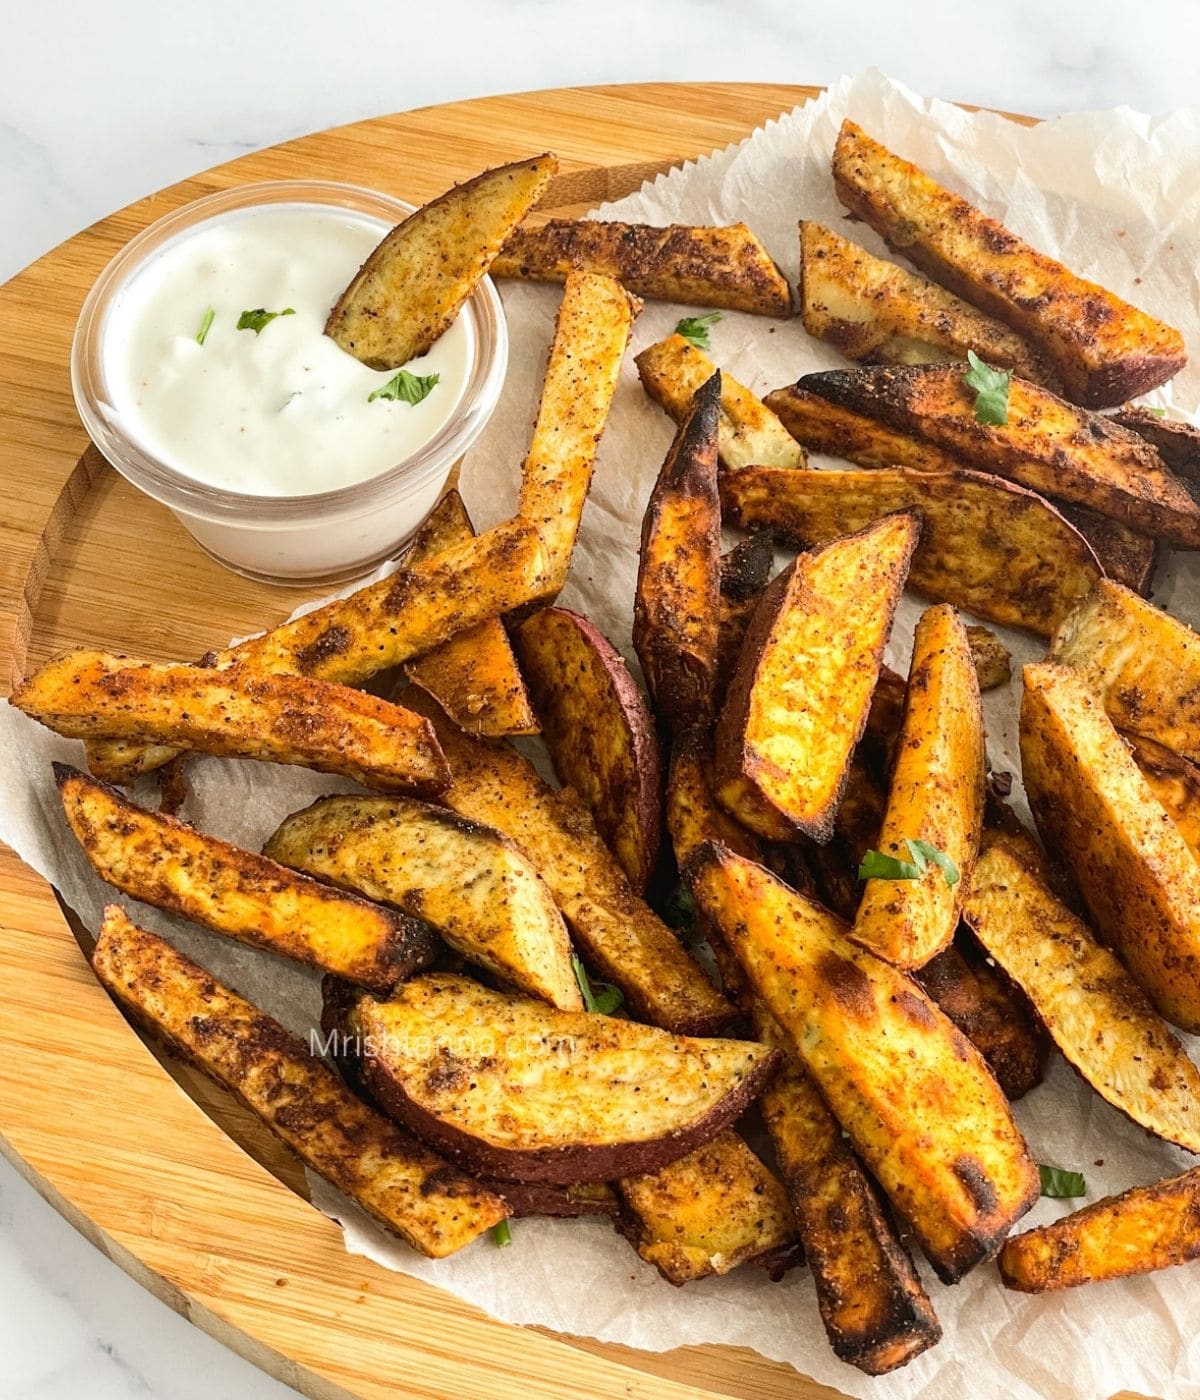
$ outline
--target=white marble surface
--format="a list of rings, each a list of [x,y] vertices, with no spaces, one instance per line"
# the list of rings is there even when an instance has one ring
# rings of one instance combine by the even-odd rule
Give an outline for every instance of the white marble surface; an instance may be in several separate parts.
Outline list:
[[[594,6],[559,0],[477,0],[398,6],[327,0],[202,0],[190,5],[124,0],[88,7],[66,0],[0,1],[0,188],[5,216],[0,225],[0,278],[89,223],[142,194],[244,151],[362,116],[487,93],[580,83],[701,79],[821,82],[874,63],[923,92],[1038,114],[1122,104],[1155,111],[1195,102],[1200,8],[1191,0],[1056,0],[860,0],[854,5],[816,5],[799,0],[613,0]],[[214,1396],[269,1400],[293,1394],[192,1328],[135,1285],[63,1222],[6,1163],[0,1162],[0,1395],[3,1400],[190,1400]]]

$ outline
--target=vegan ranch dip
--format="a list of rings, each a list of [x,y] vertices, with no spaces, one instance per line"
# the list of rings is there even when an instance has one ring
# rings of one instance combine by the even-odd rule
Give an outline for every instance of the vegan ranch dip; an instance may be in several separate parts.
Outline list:
[[[453,415],[472,371],[473,341],[462,315],[425,354],[404,367],[414,377],[438,376],[432,388],[405,380],[402,388],[419,403],[378,395],[396,373],[369,369],[322,333],[330,308],[391,225],[358,212],[324,205],[295,203],[255,206],[205,220],[170,240],[121,288],[105,322],[102,351],[110,411],[126,433],[160,461],[197,482],[239,494],[300,497],[371,480],[401,463],[437,435]],[[262,329],[236,327],[244,312],[288,313],[250,319]],[[398,525],[397,538],[420,522],[420,514]]]

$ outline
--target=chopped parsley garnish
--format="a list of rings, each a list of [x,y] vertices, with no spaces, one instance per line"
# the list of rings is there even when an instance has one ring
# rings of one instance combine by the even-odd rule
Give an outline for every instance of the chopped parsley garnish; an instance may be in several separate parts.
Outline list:
[[[1157,418],[1164,419],[1166,415],[1166,409],[1163,407],[1147,407],[1145,411]]]
[[[1058,1199],[1067,1199],[1085,1196],[1087,1190],[1085,1179],[1082,1173],[1065,1170],[1039,1163],[1039,1171],[1042,1197]]]
[[[439,381],[440,375],[419,376],[401,368],[393,378],[368,395],[368,403],[380,398],[392,401],[402,401],[414,405],[426,398]]]
[[[589,1012],[606,1015],[612,1014],[622,1003],[623,995],[619,988],[610,984],[598,982],[593,986],[585,968],[576,954],[572,954],[572,965],[585,1007]]]
[[[710,349],[709,329],[723,318],[721,312],[713,312],[703,316],[683,318],[676,324],[675,333],[686,339],[696,348],[703,351]]]
[[[905,839],[904,843],[912,860],[906,861],[875,850],[867,850],[858,869],[858,879],[915,880],[921,878],[931,863],[941,870],[947,885],[953,887],[960,880],[960,872],[952,860],[930,843],[923,840]]]
[[[195,335],[195,340],[202,347],[215,318],[215,308],[208,306],[203,314],[199,327]]]
[[[972,351],[968,351],[969,370],[964,376],[965,383],[976,392],[975,407],[975,418],[977,422],[989,425],[1006,425],[1008,417],[1008,400],[1012,371],[995,369],[984,362]]]
[[[696,916],[696,908],[693,896],[687,885],[680,882],[662,904],[661,917],[668,926],[678,931],[690,931],[695,924]]]
[[[505,1247],[511,1245],[512,1241],[511,1225],[508,1219],[503,1219],[491,1228],[492,1242],[498,1247]]]
[[[269,311],[263,308],[242,311],[237,322],[236,329],[241,330],[249,329],[254,331],[257,336],[270,322],[278,317],[296,314],[294,308],[289,307],[279,311]]]

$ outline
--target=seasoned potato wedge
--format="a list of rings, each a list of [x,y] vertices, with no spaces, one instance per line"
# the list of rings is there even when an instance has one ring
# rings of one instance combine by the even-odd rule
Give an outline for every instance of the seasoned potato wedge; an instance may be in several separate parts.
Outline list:
[[[824,544],[848,530],[863,529],[887,515],[903,509],[921,512],[921,537],[913,553],[907,582],[915,589],[995,622],[1049,636],[1101,577],[1100,565],[1084,540],[1050,504],[1033,493],[996,478],[968,471],[916,471],[903,467],[841,472],[815,471],[800,473],[753,467],[721,479],[721,503],[727,522],[753,528],[767,528],[801,548]]]
[[[504,1201],[452,1167],[359,1100],[327,1066],[276,1022],[154,935],[134,926],[122,909],[112,906],[107,911],[91,960],[96,976],[134,1020],[233,1094],[310,1167],[425,1256],[441,1259],[462,1247],[509,1214]]]
[[[719,926],[741,961],[758,997],[777,1021],[864,1162],[912,1229],[939,1277],[952,1283],[991,1254],[1038,1195],[1040,1179],[1005,1099],[980,1054],[905,974],[849,941],[845,925],[827,910],[789,889],[766,870],[716,845],[700,852],[690,872],[697,906]]]
[[[1192,761],[1200,761],[1200,633],[1125,588],[1104,579],[1061,624],[1050,649],[1051,658],[1078,671],[1089,689],[1100,699],[1108,715],[1120,729],[1148,737]]]
[[[588,811],[568,788],[556,792],[543,782],[527,759],[506,745],[476,739],[456,730],[427,697],[406,694],[405,700],[432,720],[451,764],[452,780],[440,801],[469,820],[490,826],[507,836],[545,881],[566,919],[588,968],[620,988],[634,1014],[678,1034],[713,1035],[728,1026],[735,1013],[672,933],[630,888],[626,877],[596,831]]]
[[[202,833],[172,816],[139,808],[114,789],[62,764],[53,767],[68,823],[99,876],[125,894],[221,933],[339,976],[375,991],[388,992],[397,982],[428,966],[439,952],[439,941],[424,922],[331,888],[264,857]]]
[[[1144,440],[1106,417],[1078,407],[1029,382],[1013,379],[1008,390],[1007,422],[998,426],[976,421],[975,396],[960,367],[888,366],[817,372],[801,379],[796,387],[856,413],[876,417],[894,431],[924,440],[971,468],[1003,476],[1040,493],[1089,506],[1142,532],[1186,548],[1200,548],[1200,506]]]
[[[723,468],[733,472],[751,464],[803,469],[806,465],[806,454],[803,448],[759,398],[725,371],[721,371],[721,407],[718,428],[718,457]],[[694,395],[717,371],[717,365],[681,335],[674,334],[640,352],[634,359],[645,392],[679,424],[688,415]]]
[[[786,1036],[761,1006],[754,1016],[757,1037],[785,1053],[785,1060],[762,1095],[762,1112],[787,1189],[816,1288],[821,1317],[835,1355],[869,1375],[880,1375],[899,1368],[941,1339],[941,1329],[910,1256],[893,1227],[875,1189],[843,1137],[842,1130],[803,1067],[788,1050]]]
[[[396,907],[431,924],[454,950],[517,988],[567,1011],[583,1008],[565,926],[547,887],[514,847],[498,833],[439,808],[411,800],[339,795],[325,797],[286,818],[263,849],[275,861]]]
[[[1200,868],[1180,833],[1161,806],[1082,675],[1062,665],[1043,663],[1025,666],[1020,731],[1023,778],[1038,830],[1047,849],[1061,855],[1070,869],[1100,935],[1112,946],[1167,1020],[1188,1031],[1200,1032]]]
[[[462,729],[488,737],[535,734],[539,728],[503,623],[496,617],[461,631],[406,666],[407,679],[429,692]],[[405,560],[409,565],[421,563],[476,536],[460,494],[453,489],[444,496],[421,527]]]
[[[972,625],[965,628],[980,689],[985,691],[997,688],[1008,683],[1012,676],[1011,655],[1000,639],[986,627]]]
[[[1057,1221],[1009,1238],[999,1256],[1000,1275],[1005,1286],[1021,1292],[1037,1293],[1142,1274],[1186,1263],[1200,1256],[1200,1167],[1176,1176],[1101,1199]]]
[[[1159,558],[1160,546],[1156,540],[1088,507],[1072,502],[1052,500],[1051,504],[1060,512],[1065,520],[1082,535],[1095,554],[1106,576],[1144,596],[1149,596]]]
[[[1166,465],[1185,481],[1194,484],[1200,481],[1200,429],[1189,423],[1171,419],[1145,408],[1129,406],[1112,415],[1113,421],[1134,432],[1154,447]]]
[[[1124,733],[1123,737],[1152,792],[1175,823],[1192,853],[1200,861],[1200,768],[1161,745],[1138,735]]]
[[[920,967],[949,945],[958,922],[963,896],[978,850],[983,814],[985,767],[983,721],[978,684],[965,628],[951,607],[939,604],[924,612],[915,630],[907,701],[878,849],[885,855],[912,865],[910,842],[921,842],[950,863],[945,869],[931,855],[918,879],[869,878],[866,882],[851,936],[888,962],[907,969]]]
[[[767,584],[774,564],[774,548],[770,535],[759,531],[743,540],[720,558],[720,594],[715,698],[718,708],[724,699],[750,619]]]
[[[840,201],[919,268],[955,293],[1014,328],[1043,350],[1073,400],[1094,408],[1117,405],[1170,379],[1187,361],[1181,333],[1036,250],[966,200],[939,185],[916,166],[894,154],[849,120],[842,127],[833,156],[834,182]]]
[[[548,153],[486,171],[451,189],[408,216],[387,235],[362,266],[330,312],[324,331],[343,349],[373,369],[396,369],[426,352],[448,328],[491,265],[503,244],[544,192],[558,165],[556,157]]]
[[[240,665],[222,670],[182,665],[160,665],[83,649],[67,652],[46,664],[13,691],[12,704],[59,733],[78,738],[105,737],[164,740],[208,753],[297,765],[352,777],[371,787],[436,794],[448,781],[448,768],[428,722],[400,707],[351,688],[287,675],[268,675]]]
[[[1101,1096],[1150,1133],[1200,1153],[1200,1073],[1114,954],[1094,940],[1086,926],[1004,846],[995,846],[980,856],[964,907],[964,916],[985,950],[1026,995],[1045,1028],[1066,1059]]]
[[[393,1118],[453,1159],[482,1174],[513,1180],[568,1184],[654,1171],[696,1149],[734,1121],[760,1093],[779,1056],[769,1048],[750,1041],[678,1037],[660,1029],[608,1016],[555,1010],[530,999],[497,993],[455,974],[422,974],[384,1002],[364,995],[349,1014],[350,1030],[362,1038],[364,1079],[373,1096]]]
[[[800,832],[819,841],[829,840],[852,752],[864,728],[885,645],[920,530],[914,514],[898,514],[799,558],[768,587],[752,618],[717,727],[715,775],[719,800],[737,819],[767,839],[789,838]]]
[[[661,764],[654,722],[642,694],[619,653],[595,626],[584,617],[560,608],[543,608],[521,626],[516,638],[519,655],[558,780],[573,789],[591,810],[598,831],[620,863],[636,892],[643,892],[656,863],[662,831]]]
[[[650,497],[643,520],[639,566],[634,603],[633,642],[655,706],[673,730],[711,719],[714,708],[720,612],[720,511],[717,487],[717,431],[722,383],[718,372],[696,392],[690,411],[680,425]]]
[[[964,361],[972,349],[988,364],[1013,371],[1017,376],[1054,387],[1054,373],[1040,353],[1002,322],[988,316],[926,278],[874,256],[824,226],[808,220],[800,221],[800,314],[808,334],[827,341],[851,360],[906,364]]]
[[[741,223],[726,227],[654,226],[588,219],[572,220],[553,219],[537,227],[517,227],[492,267],[493,275],[539,281],[563,281],[575,268],[612,277],[640,296],[780,317],[791,314],[791,287],[752,231]]]

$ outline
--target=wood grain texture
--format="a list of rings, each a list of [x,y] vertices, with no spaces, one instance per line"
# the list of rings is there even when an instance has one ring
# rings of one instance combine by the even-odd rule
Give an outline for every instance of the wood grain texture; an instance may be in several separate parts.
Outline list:
[[[702,1346],[660,1355],[499,1324],[448,1294],[345,1254],[339,1231],[304,1200],[300,1164],[227,1096],[190,1070],[157,1055],[134,1033],[90,973],[68,919],[47,884],[0,847],[0,954],[7,976],[0,1016],[0,1149],[78,1229],[157,1296],[276,1376],[312,1397],[395,1397],[669,1400],[723,1396],[752,1400],[836,1395],[750,1352]],[[301,176],[366,184],[418,203],[477,170],[550,146],[560,154],[561,172],[542,208],[570,214],[626,193],[680,160],[719,148],[817,91],[791,86],[698,84],[572,89],[490,98],[405,113],[310,136],[230,163],[143,200],[78,234],[0,289],[0,444],[10,484],[0,522],[0,673],[5,685],[68,644],[102,646],[164,660],[196,656],[214,642],[271,624],[297,605],[298,592],[240,579],[206,558],[167,511],[127,486],[89,446],[72,404],[67,361],[75,317],[94,276],[123,243],[155,218],[200,195],[244,182]],[[795,1325],[817,1328],[815,1312]]]

